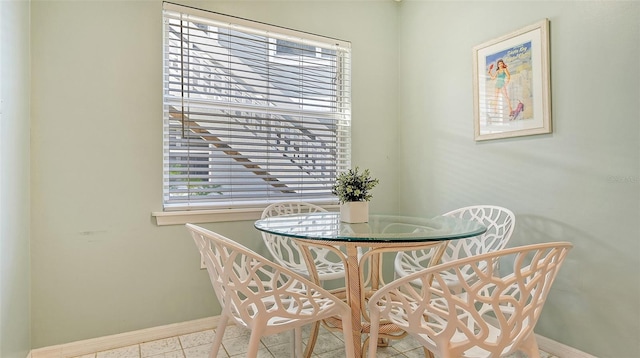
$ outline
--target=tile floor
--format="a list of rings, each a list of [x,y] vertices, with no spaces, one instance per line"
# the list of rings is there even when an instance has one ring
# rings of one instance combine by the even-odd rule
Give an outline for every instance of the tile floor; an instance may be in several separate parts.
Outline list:
[[[206,330],[204,331],[152,341],[106,351],[96,352],[75,358],[208,358],[214,335],[214,330]],[[217,357],[232,358],[244,357],[248,345],[250,332],[237,326],[228,326],[223,341],[223,346]],[[340,332],[329,332],[322,327],[314,351],[314,358],[345,358],[344,346]],[[281,334],[262,338],[262,347],[259,352],[258,358],[275,358],[290,357],[290,340],[292,335],[288,332]],[[401,358],[424,357],[423,351],[417,342],[408,337],[402,340],[392,341],[391,346],[378,349],[377,357],[381,358],[392,357]],[[559,358],[546,353],[541,351],[541,358]],[[519,358],[525,355],[515,354],[510,358]],[[303,337],[308,335],[308,330],[303,331]]]

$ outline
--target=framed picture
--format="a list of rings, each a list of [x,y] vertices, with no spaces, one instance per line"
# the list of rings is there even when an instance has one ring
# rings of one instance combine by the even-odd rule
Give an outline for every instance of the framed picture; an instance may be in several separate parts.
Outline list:
[[[545,19],[534,24],[491,41],[484,43],[473,48],[473,76],[475,141],[551,133],[550,86],[548,37],[549,33],[549,20]]]

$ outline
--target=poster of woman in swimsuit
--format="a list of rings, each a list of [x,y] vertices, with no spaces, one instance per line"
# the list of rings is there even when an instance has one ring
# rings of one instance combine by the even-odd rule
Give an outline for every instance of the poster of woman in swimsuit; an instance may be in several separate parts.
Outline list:
[[[474,110],[475,140],[481,140],[547,133],[551,133],[550,118],[550,103],[548,53],[548,21],[546,19],[533,25],[474,48]]]

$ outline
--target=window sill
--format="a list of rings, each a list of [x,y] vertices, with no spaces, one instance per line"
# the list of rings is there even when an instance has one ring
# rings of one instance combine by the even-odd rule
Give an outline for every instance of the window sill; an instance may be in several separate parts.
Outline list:
[[[240,221],[255,220],[260,219],[262,212],[265,208],[244,208],[240,209],[229,209],[207,210],[179,211],[157,212],[152,212],[152,216],[156,218],[156,223],[158,226],[173,225],[179,225],[189,223],[202,223],[219,222]]]
[[[243,207],[245,208],[227,209],[214,209],[192,210],[184,210],[168,211],[152,212],[151,215],[156,218],[156,226],[177,225],[182,225],[188,223],[207,223],[220,222],[243,221],[254,221],[260,219],[265,207]],[[320,203],[313,203],[322,207],[327,210],[332,211],[338,210],[340,206],[338,204]]]

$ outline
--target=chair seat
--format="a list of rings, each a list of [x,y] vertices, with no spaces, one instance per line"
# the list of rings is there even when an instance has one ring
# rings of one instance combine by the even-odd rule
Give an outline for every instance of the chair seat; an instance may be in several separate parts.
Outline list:
[[[315,262],[317,271],[318,277],[320,281],[328,281],[343,278],[345,275],[345,271],[343,263]],[[295,269],[294,271],[303,276],[308,278],[310,273],[306,269]]]

